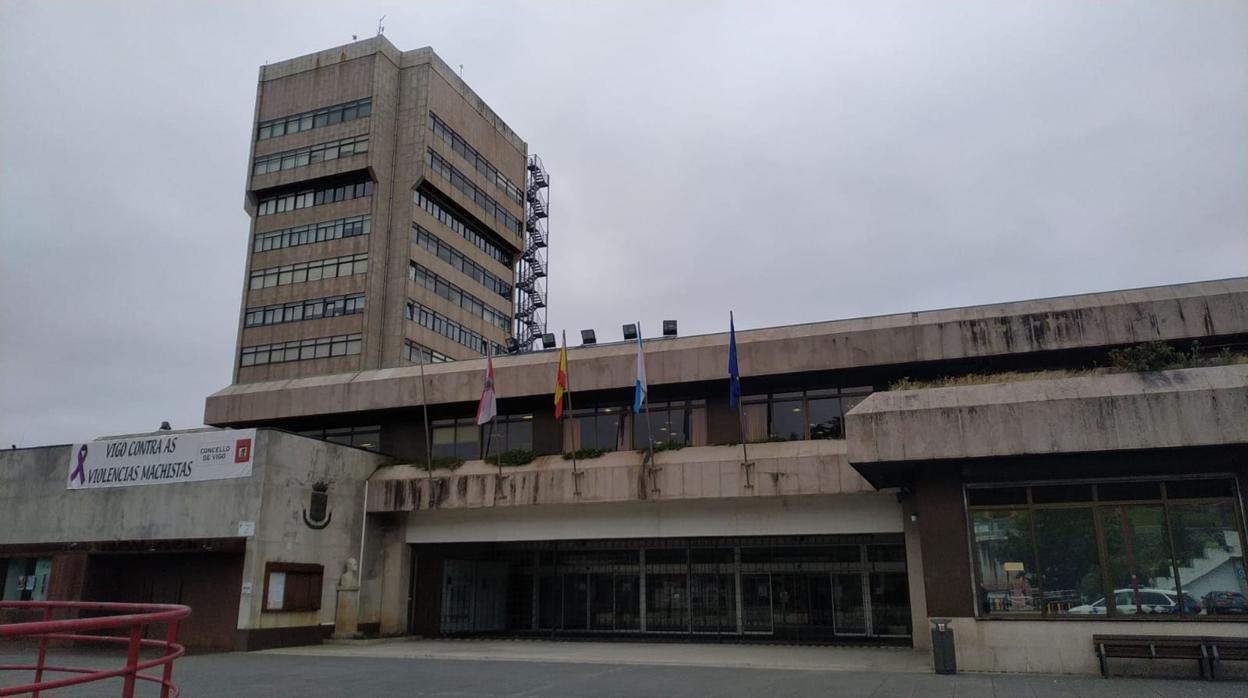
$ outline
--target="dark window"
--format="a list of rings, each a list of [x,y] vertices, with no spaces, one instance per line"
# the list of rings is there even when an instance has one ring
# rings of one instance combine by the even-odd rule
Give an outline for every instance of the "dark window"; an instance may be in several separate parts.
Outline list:
[[[588,449],[597,449],[607,451],[614,451],[620,448],[623,418],[626,408],[619,406],[606,406],[591,408],[577,409],[571,413],[571,418],[565,421],[568,437],[565,441],[565,450]]]
[[[494,420],[483,427],[487,434],[489,443],[488,455],[497,455],[505,451],[514,450],[520,450],[529,451],[533,450],[533,414],[520,414],[518,415],[500,415]]]
[[[291,612],[316,611],[321,608],[322,582],[324,574],[322,565],[278,562],[267,562],[265,568],[265,581],[263,611],[270,612]]]
[[[753,442],[815,439],[844,438],[844,413],[870,394],[870,387],[843,389],[816,389],[747,396],[743,398],[743,418],[747,440]]]
[[[368,116],[371,111],[371,97],[336,105],[324,109],[302,113],[259,122],[257,130],[257,141],[295,133],[340,122]]]
[[[658,403],[647,403],[641,413],[633,416],[633,448],[638,449],[647,448],[652,436],[654,443],[673,443],[688,446],[706,444],[705,425],[705,401],[698,400]]]
[[[434,420],[432,424],[432,453],[435,458],[458,458],[464,460],[472,460],[480,458],[480,429],[472,416],[467,418]]]
[[[1242,530],[1230,479],[1203,479],[1166,482],[1166,491],[1192,496],[1163,499],[1161,483],[1143,481],[1094,483],[1098,502],[1071,506],[1087,499],[1087,484],[1026,487],[969,489],[980,609],[981,614],[1029,613],[1052,617],[1202,618],[1220,613],[1241,613],[1218,605],[1219,597],[1248,594],[1248,586],[1243,577]],[[1026,503],[1029,488],[1032,505]]]

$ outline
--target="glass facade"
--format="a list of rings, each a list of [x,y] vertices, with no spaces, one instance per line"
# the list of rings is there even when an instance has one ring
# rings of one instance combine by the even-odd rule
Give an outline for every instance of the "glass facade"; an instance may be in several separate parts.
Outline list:
[[[471,550],[452,546],[417,546],[414,551],[443,559],[441,631],[448,634],[495,632],[557,634],[646,634],[753,638],[759,636],[798,641],[833,641],[839,638],[910,637],[910,610],[903,543],[900,536],[805,536],[797,538],[675,539],[547,542],[501,544]],[[429,598],[419,588],[417,598]]]
[[[1245,580],[1242,519],[1235,502],[1234,481],[1228,478],[1083,482],[1025,487],[968,487],[979,608],[981,616],[1185,619],[1248,615],[1248,584]]]
[[[844,438],[844,414],[872,393],[869,387],[839,389],[833,388],[802,390],[743,396],[742,413],[746,438],[750,442]]]

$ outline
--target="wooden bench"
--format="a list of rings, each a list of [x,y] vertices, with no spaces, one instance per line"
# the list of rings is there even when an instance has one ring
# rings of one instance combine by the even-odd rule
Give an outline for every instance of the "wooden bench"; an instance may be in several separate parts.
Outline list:
[[[1207,652],[1211,679],[1216,679],[1219,666],[1222,660],[1243,661],[1248,661],[1248,638],[1212,637],[1202,637]]]
[[[1096,653],[1099,659],[1102,676],[1108,677],[1107,658],[1178,659],[1197,659],[1201,677],[1205,679],[1206,673],[1205,669],[1209,656],[1206,642],[1207,638],[1191,636],[1094,635],[1093,640]]]

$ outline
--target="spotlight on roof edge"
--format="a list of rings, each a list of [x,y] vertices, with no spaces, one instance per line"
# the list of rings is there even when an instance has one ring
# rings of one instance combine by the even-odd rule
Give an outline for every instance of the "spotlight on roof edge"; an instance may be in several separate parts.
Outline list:
[[[668,337],[673,337],[677,336],[677,320],[663,320],[663,336]]]
[[[590,329],[581,330],[582,345],[591,345],[596,344],[596,338],[595,331]]]
[[[555,348],[556,344],[555,334],[551,333],[544,333],[541,338],[543,349],[550,349]]]
[[[623,339],[627,341],[637,339],[637,325],[633,323],[622,325]]]
[[[507,337],[505,341],[505,349],[508,354],[512,354],[517,353],[519,349],[519,345],[517,340],[513,337]]]

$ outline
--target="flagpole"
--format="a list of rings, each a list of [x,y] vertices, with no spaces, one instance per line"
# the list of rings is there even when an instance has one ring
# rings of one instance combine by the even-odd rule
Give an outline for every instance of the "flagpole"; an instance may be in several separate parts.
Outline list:
[[[752,465],[748,457],[747,436],[743,412],[743,397],[740,390],[740,375],[735,342],[735,319],[730,309],[730,398],[735,395],[743,457],[742,464],[745,470],[745,488],[752,488],[751,475]]]
[[[741,443],[743,451],[743,463],[749,464],[747,442],[743,413],[743,396],[739,395],[737,399],[737,407],[739,422],[739,426],[741,437]],[[735,324],[733,315],[733,311],[730,310],[730,326],[735,328]]]
[[[648,399],[643,399],[643,405],[639,406],[645,408],[647,428],[647,433],[649,445],[649,458],[650,466],[653,470],[655,466],[654,448],[651,419],[649,408]],[[639,354],[639,361],[644,361],[644,344],[641,324],[639,320],[637,323],[638,339],[640,349]],[[648,385],[643,387],[648,393]]]
[[[572,406],[572,392],[570,376],[570,357],[567,362],[567,366],[565,370],[565,397],[567,412],[567,418],[571,418]],[[574,482],[576,493],[579,494],[579,482],[576,480],[579,474],[575,448],[571,449],[573,466]],[[563,348],[562,350],[565,357],[567,354],[566,329],[562,331]],[[575,442],[571,445],[576,446]]]
[[[423,348],[417,346],[417,351],[419,359],[418,365],[420,369],[421,391],[421,398],[425,437],[426,455],[426,464],[427,478],[431,479],[433,466],[432,455],[430,426],[425,388],[424,353]]]

